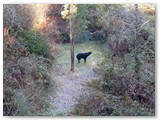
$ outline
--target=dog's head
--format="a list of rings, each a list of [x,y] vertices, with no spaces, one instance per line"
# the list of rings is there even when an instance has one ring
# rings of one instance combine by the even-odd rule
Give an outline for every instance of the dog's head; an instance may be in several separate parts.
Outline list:
[[[93,53],[92,52],[88,52],[89,55]]]

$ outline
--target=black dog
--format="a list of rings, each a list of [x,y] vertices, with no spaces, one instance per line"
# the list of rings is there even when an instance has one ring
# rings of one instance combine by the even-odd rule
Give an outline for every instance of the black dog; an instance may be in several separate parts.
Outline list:
[[[84,59],[84,61],[85,63],[87,58],[91,53],[92,55],[92,52],[88,52],[86,53],[80,53],[76,55],[78,56],[76,56],[78,60],[78,63],[80,63],[80,60],[83,59]]]

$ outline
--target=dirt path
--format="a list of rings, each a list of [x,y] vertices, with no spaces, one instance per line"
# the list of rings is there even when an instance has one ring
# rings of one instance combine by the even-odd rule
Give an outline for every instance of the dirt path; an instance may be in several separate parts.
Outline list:
[[[96,76],[93,70],[93,68],[87,66],[78,68],[79,67],[75,67],[75,71],[74,73],[70,72],[70,69],[67,69],[67,68],[66,64],[65,66],[66,70],[65,71],[61,69],[64,69],[64,65],[62,64],[56,66],[56,70],[54,76],[54,78],[58,87],[55,93],[56,93],[52,100],[53,104],[53,105],[55,108],[54,112],[56,116],[57,115],[67,115],[74,110],[75,105],[79,102],[78,101],[82,95],[87,94],[88,90],[89,89],[90,89],[87,85],[87,83],[91,82],[92,80],[96,78]],[[80,64],[84,64],[86,63],[82,63]],[[69,68],[69,65],[68,67]]]
[[[95,43],[89,43],[87,44],[76,44],[76,46],[75,55],[82,50],[85,51],[95,51],[87,58],[87,62],[85,64],[83,60],[81,60],[81,63],[76,63],[78,62],[76,58],[75,59],[75,72],[71,72],[70,69],[70,47],[71,46],[67,45],[60,46],[61,50],[59,57],[57,57],[56,63],[53,70],[52,77],[55,82],[56,82],[57,88],[54,94],[55,95],[51,97],[51,105],[52,105],[54,109],[50,112],[55,115],[72,115],[70,114],[74,109],[74,108],[78,102],[80,100],[81,96],[85,96],[85,94],[89,94],[89,92],[88,91],[92,89],[88,87],[87,84],[88,83],[97,78],[96,74],[95,74],[94,70],[98,65],[100,62],[102,58],[102,51],[101,53],[102,46],[99,45]]]

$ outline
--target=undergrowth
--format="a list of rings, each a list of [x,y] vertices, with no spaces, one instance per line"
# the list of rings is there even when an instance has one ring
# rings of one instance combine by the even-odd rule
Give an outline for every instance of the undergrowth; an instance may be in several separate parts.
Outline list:
[[[131,54],[126,54],[124,60],[126,61],[121,61],[121,58],[117,57],[116,56],[115,64],[113,65],[110,59],[110,54],[111,53],[107,52],[103,60],[99,66],[100,67],[95,70],[95,72],[101,76],[99,79],[94,80],[90,83],[88,83],[88,86],[92,88],[94,92],[93,92],[86,96],[84,96],[80,99],[78,104],[75,108],[75,111],[71,114],[75,115],[86,116],[151,116],[155,115],[155,90],[154,69],[154,62],[150,62],[143,58],[141,62],[142,62],[140,66],[141,70],[140,75],[141,73],[141,77],[140,81],[136,80],[134,74],[134,60]],[[125,67],[122,65],[124,62],[128,65]],[[143,55],[141,54],[141,59]]]
[[[50,104],[48,100],[49,98],[49,92],[54,90],[55,86],[54,80],[51,78],[51,74],[53,61],[50,56],[47,56],[50,54],[49,47],[40,38],[36,33],[27,31],[28,32],[23,31],[23,35],[19,35],[18,37],[14,37],[10,36],[7,32],[4,38],[4,66],[3,71],[4,69],[3,78],[3,115],[6,116],[16,116],[37,115],[41,115],[41,114],[45,115],[50,107]]]
[[[44,57],[48,57],[50,53],[49,54],[50,46],[48,44],[43,41],[42,40],[38,34],[37,34],[33,31],[20,31],[18,35],[19,39],[20,39],[22,44],[27,47],[28,51],[31,53],[35,53],[39,55],[43,55]]]

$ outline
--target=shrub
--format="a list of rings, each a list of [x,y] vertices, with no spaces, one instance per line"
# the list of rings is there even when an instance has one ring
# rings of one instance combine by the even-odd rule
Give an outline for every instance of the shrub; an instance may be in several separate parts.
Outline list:
[[[105,100],[103,96],[105,96],[100,92],[95,92],[91,93],[92,94],[86,96],[81,99],[80,99],[79,103],[75,108],[74,113],[73,111],[73,115],[88,116],[103,116],[110,115],[113,111],[114,109],[107,105],[109,103],[105,102],[108,100]]]
[[[38,85],[46,89],[53,85],[53,81],[51,79],[50,74],[49,76],[48,71],[43,68],[39,66],[35,68],[34,68],[32,72],[32,75],[37,85]]]
[[[43,55],[44,57],[48,57],[50,53],[49,54],[50,50],[49,52],[50,48],[49,45],[48,45],[42,41],[40,37],[33,31],[23,31],[19,33],[19,35],[22,39],[21,38],[21,43],[25,45],[30,53],[35,53],[39,55]]]
[[[70,42],[70,38],[68,33],[66,32],[64,32],[60,34],[60,39],[61,39],[63,43],[69,43]]]
[[[26,4],[4,4],[3,7],[3,24],[5,29],[5,27],[8,28],[18,28],[27,29],[31,28],[33,19],[34,12],[32,8],[32,5]],[[15,30],[14,32],[16,32]]]
[[[95,41],[103,41],[105,39],[102,33],[103,32],[96,31],[98,32],[94,32],[92,35],[92,40]]]
[[[153,109],[147,108],[143,106],[138,102],[136,100],[132,101],[131,99],[130,103],[127,96],[126,98],[119,96],[114,96],[114,95],[96,91],[86,96],[81,99],[80,100],[73,113],[73,115],[88,116],[150,116],[154,115],[154,111],[155,112]]]
[[[7,116],[22,115],[37,115],[42,113],[43,111],[43,116],[50,106],[48,102],[48,91],[52,91],[53,90],[55,86],[54,82],[51,78],[50,74],[52,66],[50,59],[39,56],[35,54],[31,54],[27,57],[23,56],[15,63],[13,63],[5,64],[4,70],[4,74],[3,79],[4,77],[3,84],[4,88],[3,93],[4,93],[3,100],[4,101],[3,108],[4,106],[3,114]]]

